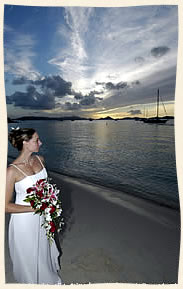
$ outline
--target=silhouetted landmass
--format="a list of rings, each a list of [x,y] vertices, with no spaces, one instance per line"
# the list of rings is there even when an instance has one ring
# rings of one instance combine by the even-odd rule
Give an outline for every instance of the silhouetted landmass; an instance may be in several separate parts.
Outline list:
[[[15,120],[22,120],[20,121],[29,120],[56,120],[60,121],[69,120],[73,121],[76,120],[88,120],[87,118],[77,117],[79,116],[74,116],[58,117],[51,117],[35,116],[25,116],[23,117],[18,118]]]
[[[27,120],[52,120],[63,121],[68,120],[72,121],[79,120],[98,121],[102,120],[103,121],[115,121],[128,120],[143,121],[144,119],[145,118],[137,117],[131,117],[119,118],[115,118],[115,119],[109,116],[108,116],[104,118],[94,119],[90,118],[86,118],[77,116],[73,116],[57,117],[53,117],[35,116],[23,116],[23,117],[12,119],[8,118],[8,122],[26,121]],[[174,116],[165,116],[161,118],[164,119],[174,119]]]
[[[8,123],[17,123],[17,121],[12,119],[8,117],[7,119]]]
[[[104,118],[100,118],[96,120],[114,120],[112,117],[108,116]]]

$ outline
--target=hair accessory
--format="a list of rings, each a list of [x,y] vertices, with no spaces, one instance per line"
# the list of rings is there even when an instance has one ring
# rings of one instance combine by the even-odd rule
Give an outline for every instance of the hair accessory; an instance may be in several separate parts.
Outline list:
[[[19,130],[21,128],[19,127],[15,127],[17,128],[11,127],[11,130]]]

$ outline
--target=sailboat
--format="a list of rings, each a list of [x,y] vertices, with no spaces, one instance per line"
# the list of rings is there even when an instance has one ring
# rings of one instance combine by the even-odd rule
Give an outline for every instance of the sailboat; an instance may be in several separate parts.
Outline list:
[[[162,124],[167,122],[168,120],[169,119],[159,117],[159,98],[160,100],[159,93],[159,88],[157,91],[157,110],[156,117],[146,118],[142,119],[143,121],[143,122],[147,123],[151,123]]]

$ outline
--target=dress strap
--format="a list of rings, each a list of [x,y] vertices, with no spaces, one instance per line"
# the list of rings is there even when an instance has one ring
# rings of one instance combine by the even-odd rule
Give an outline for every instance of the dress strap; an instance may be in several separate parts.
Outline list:
[[[43,168],[44,168],[44,166],[39,156],[37,154],[36,156],[40,162]]]
[[[13,164],[8,165],[11,166],[12,166],[16,168],[26,177],[29,176],[27,175],[17,166]]]

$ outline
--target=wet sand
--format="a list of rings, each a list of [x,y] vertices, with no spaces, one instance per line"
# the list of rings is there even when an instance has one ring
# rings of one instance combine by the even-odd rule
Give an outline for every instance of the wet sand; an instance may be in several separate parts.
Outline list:
[[[63,282],[67,284],[110,283],[124,283],[173,284],[178,282],[179,247],[180,245],[180,218],[179,211],[161,206],[102,186],[95,185],[79,179],[64,176],[50,171],[48,176],[52,177],[53,181],[61,191],[61,196],[65,225],[64,230],[59,234],[59,238],[63,254],[61,258],[61,274]],[[5,238],[5,257],[6,283],[15,283],[12,272],[12,267],[8,249],[7,234],[9,215],[6,213]]]

